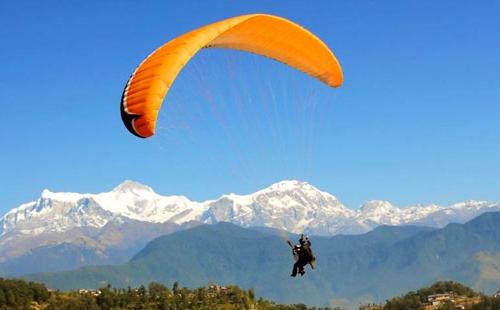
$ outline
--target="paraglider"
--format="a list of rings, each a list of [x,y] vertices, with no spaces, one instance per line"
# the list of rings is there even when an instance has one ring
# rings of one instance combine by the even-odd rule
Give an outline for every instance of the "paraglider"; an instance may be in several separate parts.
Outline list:
[[[302,277],[305,273],[305,266],[309,264],[313,270],[315,267],[316,258],[314,255],[311,247],[311,243],[308,237],[302,234],[299,240],[299,244],[294,245],[289,241],[287,241],[291,248],[292,248],[292,252],[295,262],[293,266],[291,277],[295,277],[297,275],[297,271]]]
[[[147,138],[154,135],[159,111],[166,95],[177,76],[190,59],[202,48],[224,48],[249,52],[276,60],[305,73],[334,88],[341,86],[343,82],[342,68],[333,53],[328,46],[312,33],[301,26],[281,17],[264,14],[250,14],[227,19],[207,25],[177,37],[158,48],[143,60],[131,75],[126,84],[121,99],[121,115],[123,123],[130,132],[139,138]],[[311,248],[311,243],[307,237],[302,234],[298,245],[294,246],[288,241],[296,260],[293,269],[292,276],[296,276],[297,272],[304,276],[305,271],[304,267],[308,264],[314,269],[316,259]]]
[[[342,69],[331,50],[316,36],[302,27],[286,19],[277,16],[262,14],[251,14],[231,18],[210,24],[177,37],[162,46],[149,55],[134,71],[127,82],[122,95],[121,104],[121,114],[124,125],[133,134],[144,139],[154,135],[157,117],[164,98],[179,73],[189,60],[202,48],[225,48],[244,51],[268,57],[284,63],[305,73],[319,80],[332,87],[339,87],[343,81]]]

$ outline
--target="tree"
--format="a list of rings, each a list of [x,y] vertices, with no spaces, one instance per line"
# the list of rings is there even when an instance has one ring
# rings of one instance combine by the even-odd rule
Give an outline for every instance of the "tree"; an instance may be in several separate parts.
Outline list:
[[[443,310],[454,310],[456,309],[454,303],[450,302],[452,301],[448,301],[446,302],[438,309]]]
[[[103,309],[106,310],[111,309],[114,305],[114,294],[112,290],[111,291],[111,287],[109,284],[105,287],[100,289],[100,294],[96,297],[96,301],[99,306]]]
[[[174,294],[177,294],[178,292],[179,284],[176,280],[173,284],[172,290]]]

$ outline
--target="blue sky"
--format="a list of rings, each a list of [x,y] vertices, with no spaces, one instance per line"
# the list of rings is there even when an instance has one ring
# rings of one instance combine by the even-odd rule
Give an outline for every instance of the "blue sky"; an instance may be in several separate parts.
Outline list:
[[[3,114],[0,135],[0,215],[23,202],[36,199],[45,187],[55,191],[97,192],[109,190],[127,178],[150,185],[161,194],[182,194],[197,200],[211,199],[228,192],[249,193],[283,179],[305,180],[339,197],[348,207],[356,208],[367,199],[387,199],[400,207],[421,202],[446,204],[468,199],[500,200],[500,41],[498,36],[500,3],[496,1],[314,1],[178,1],[81,1],[0,1],[0,104]],[[176,36],[205,24],[237,15],[256,12],[276,14],[301,24],[316,34],[330,46],[343,66],[345,83],[340,89],[331,89],[299,72],[264,58],[239,52],[220,50],[204,50],[187,65],[171,89],[160,114],[158,134],[151,139],[141,140],[129,134],[122,124],[119,113],[119,102],[124,83],[137,64],[155,48]]]

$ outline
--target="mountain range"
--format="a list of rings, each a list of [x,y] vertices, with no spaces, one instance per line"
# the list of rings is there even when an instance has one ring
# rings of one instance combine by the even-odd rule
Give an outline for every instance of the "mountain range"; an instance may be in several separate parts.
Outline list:
[[[313,248],[317,257],[317,266],[315,270],[308,269],[305,277],[293,278],[289,276],[293,262],[290,251],[285,241],[288,237],[296,239],[296,235],[283,236],[282,232],[266,228],[244,228],[228,223],[202,225],[156,238],[148,244],[127,263],[122,265],[84,267],[77,270],[53,273],[44,273],[26,276],[30,279],[47,283],[50,287],[62,289],[93,288],[109,283],[119,287],[136,286],[158,280],[169,285],[178,280],[182,286],[197,287],[213,282],[223,284],[236,284],[244,288],[255,288],[257,294],[283,303],[305,303],[311,305],[353,305],[363,302],[381,302],[386,298],[444,279],[456,280],[487,293],[493,293],[500,285],[500,211],[485,213],[464,224],[449,224],[442,229],[417,226],[380,226],[365,234],[312,238]]]
[[[126,262],[150,241],[160,236],[202,224],[213,224],[221,222],[228,222],[244,227],[268,227],[295,233],[305,232],[312,235],[329,236],[340,234],[359,234],[367,232],[381,225],[420,225],[440,228],[452,222],[463,223],[485,212],[500,210],[500,203],[481,201],[469,201],[447,206],[429,205],[398,208],[385,201],[375,200],[367,201],[360,209],[354,210],[346,207],[334,196],[318,189],[306,182],[289,180],[274,184],[267,188],[248,195],[226,194],[217,199],[201,202],[193,201],[183,196],[163,196],[156,193],[150,187],[131,181],[125,181],[111,191],[97,194],[59,193],[44,190],[39,199],[24,204],[7,212],[0,220],[0,274],[18,275],[42,271],[59,271],[87,265],[114,264]]]

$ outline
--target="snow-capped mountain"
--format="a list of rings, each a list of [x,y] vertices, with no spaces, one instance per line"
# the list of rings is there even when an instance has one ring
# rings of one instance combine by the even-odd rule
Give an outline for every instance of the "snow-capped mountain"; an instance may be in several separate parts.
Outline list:
[[[39,261],[41,253],[52,253],[56,248],[61,254],[61,260],[74,259],[70,265],[75,268],[86,264],[113,263],[126,260],[149,241],[161,235],[202,223],[230,222],[244,227],[262,226],[280,229],[290,232],[299,233],[303,232],[314,235],[357,234],[367,232],[380,225],[406,225],[411,224],[442,227],[451,222],[463,223],[485,212],[500,210],[500,203],[480,201],[468,201],[445,207],[434,205],[398,208],[385,201],[376,200],[368,201],[358,210],[346,208],[336,197],[305,182],[290,180],[274,184],[267,188],[248,195],[227,194],[217,199],[201,202],[193,201],[183,196],[163,196],[154,192],[150,187],[131,181],[125,181],[111,191],[97,194],[59,193],[44,190],[38,200],[20,205],[0,218],[0,274],[4,266],[24,266],[14,268],[15,273],[34,272],[38,269],[25,269],[27,261]]]
[[[125,181],[111,191],[97,194],[59,193],[44,190],[38,200],[24,204],[8,212],[0,221],[0,238],[12,232],[33,235],[51,232],[59,233],[78,228],[101,228],[111,221],[118,222],[126,220],[133,220],[152,223],[172,222],[178,224],[194,221],[211,224],[222,221],[230,222],[243,226],[263,226],[281,229],[291,232],[305,232],[318,235],[334,235],[340,233],[361,233],[366,232],[380,225],[395,225],[416,224],[437,227],[442,227],[451,222],[463,223],[486,211],[500,210],[500,203],[480,201],[468,201],[445,207],[434,205],[398,208],[386,201],[375,200],[367,201],[358,211],[347,208],[334,196],[318,189],[306,182],[288,180],[274,184],[267,188],[248,195],[227,194],[217,199],[203,202],[192,201],[184,196],[163,196],[156,193],[149,187],[136,182]]]
[[[347,208],[335,197],[328,193],[319,190],[306,182],[294,181],[282,181],[265,189],[249,195],[239,195],[233,194],[225,195],[215,201],[208,203],[208,207],[199,220],[204,223],[214,223],[222,221],[229,222],[246,227],[251,226],[263,226],[281,229],[291,232],[305,232],[313,234],[332,235],[342,230],[342,225],[350,218],[354,216],[356,212]]]
[[[119,220],[128,219],[153,223],[161,223],[169,221],[181,223],[199,219],[201,215],[206,209],[206,205],[191,201],[183,196],[160,196],[149,187],[132,181],[125,181],[110,192],[95,194],[63,193],[55,193],[48,190],[43,191],[40,198],[36,201],[24,204],[8,212],[0,221],[0,236],[14,230],[22,233],[35,235],[46,232],[62,232],[77,228],[87,227],[92,228],[101,228],[112,220]]]

